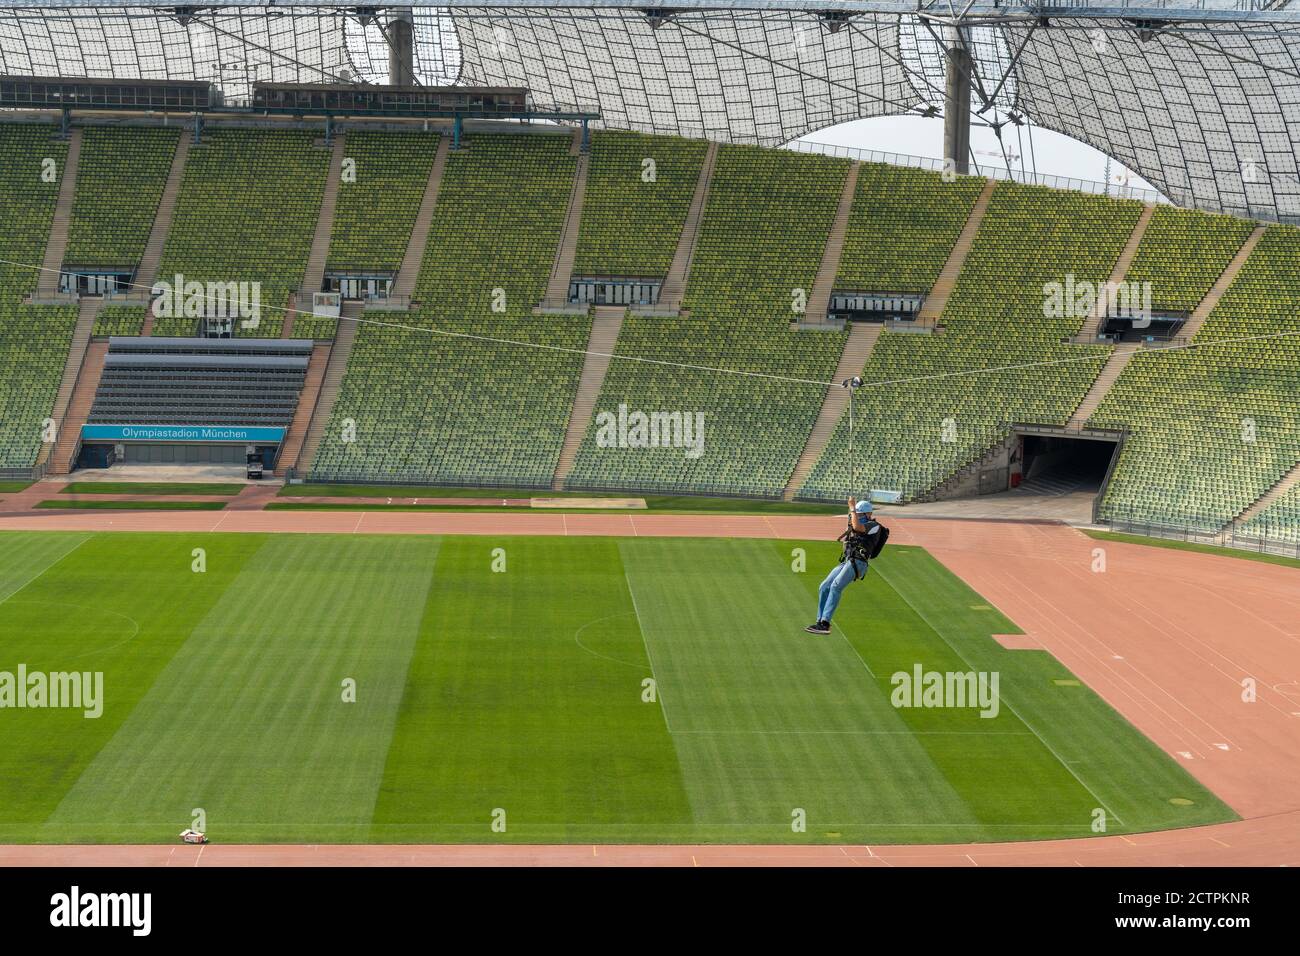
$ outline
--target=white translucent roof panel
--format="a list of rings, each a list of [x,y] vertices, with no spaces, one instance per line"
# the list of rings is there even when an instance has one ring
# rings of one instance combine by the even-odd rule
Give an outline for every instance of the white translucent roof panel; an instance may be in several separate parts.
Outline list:
[[[656,23],[640,10],[595,6],[518,8],[418,6],[413,11],[418,76],[425,82],[528,86],[538,106],[595,106],[605,126],[772,146],[850,119],[900,113],[941,102],[942,72],[933,35],[912,15],[864,13],[831,25],[807,10],[694,9]],[[1179,204],[1269,218],[1300,218],[1300,171],[1296,158],[1300,113],[1300,35],[1298,22],[1260,22],[1256,19],[1186,22],[1145,37],[1124,21],[1053,17],[1046,27],[1026,18],[973,28],[969,33],[981,71],[972,108],[991,95],[995,112],[1020,111],[1033,122],[1088,142],[1133,169]],[[387,46],[379,26],[336,9],[303,6],[201,8],[186,22],[158,9],[6,7],[0,0],[0,71],[6,73],[195,79],[216,81],[234,102],[246,98],[252,81],[387,80]]]
[[[1267,218],[1293,219],[1300,215],[1300,170],[1295,153],[1300,132],[1300,36],[1271,25],[1187,27],[1144,40],[1133,30],[1103,29],[1100,21],[1082,21],[1070,29],[1036,29],[1016,66],[1020,107],[1034,123],[1086,141],[1139,173],[1177,204]],[[1019,47],[1028,28],[1006,27],[1013,50]]]

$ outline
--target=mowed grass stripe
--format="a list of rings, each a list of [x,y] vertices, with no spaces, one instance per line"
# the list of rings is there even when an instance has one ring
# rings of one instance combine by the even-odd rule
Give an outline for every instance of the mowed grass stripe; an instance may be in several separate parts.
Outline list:
[[[984,717],[977,700],[960,707],[899,707],[895,711],[979,822],[991,825],[988,833],[970,833],[970,839],[1006,837],[1008,826],[1022,826],[1016,837],[1080,836],[1089,833],[1097,801],[1011,709],[1000,705]],[[965,673],[972,668],[886,581],[886,573],[905,574],[917,563],[931,560],[921,549],[893,545],[871,566],[866,578],[847,587],[835,619],[835,626],[869,664],[883,693],[892,699],[896,686],[893,676],[901,672],[914,679],[918,664],[923,673]],[[926,599],[926,608],[947,609],[982,604],[957,578],[938,565],[939,575]],[[1013,623],[992,609],[956,621],[965,641],[993,643],[991,634],[1019,632]],[[838,546],[808,541],[810,567],[806,582],[810,602],[814,602],[820,580],[840,556]],[[1007,692],[1006,681],[1016,677],[999,671],[999,697]],[[789,543],[777,543],[772,546],[788,554]]]
[[[691,819],[676,756],[657,703],[642,701],[642,682],[651,675],[616,542],[606,538],[446,538],[439,556],[437,585],[430,595],[389,754],[371,838],[383,840],[526,841],[576,841],[680,838]],[[505,833],[491,830],[494,809],[505,812]]]
[[[103,712],[97,719],[85,719],[83,711],[63,709],[7,710],[0,714],[4,738],[0,750],[0,840],[63,842],[79,838],[77,834],[41,826],[80,775],[126,720],[193,628],[222,595],[263,539],[244,535],[214,536],[151,534],[109,534],[90,537],[35,533],[4,535],[3,574],[12,575],[13,561],[26,560],[37,566],[62,549],[63,557],[0,605],[0,669],[13,673],[21,662],[32,671],[97,671],[103,674]],[[126,840],[131,835],[110,826],[96,826],[78,835],[85,841]],[[192,549],[205,547],[211,566],[206,575],[191,572]]]
[[[830,836],[882,838],[891,828],[942,829],[950,835],[979,822],[930,760],[845,639],[809,636],[801,630],[813,617],[803,575],[768,542],[722,540],[624,539],[620,545],[688,789],[700,839],[800,841]],[[795,810],[805,811],[808,831],[799,834],[790,827]]]
[[[85,534],[2,532],[0,536],[0,603],[4,602],[47,571],[89,539],[91,535]]]
[[[360,840],[369,825],[408,665],[431,581],[439,542],[432,538],[289,536],[268,538],[199,624],[125,724],[83,774],[49,821],[66,832],[108,832],[143,840],[163,839],[188,824],[193,808],[203,808],[210,832],[224,841]],[[343,700],[343,680],[356,682],[356,702]]]
[[[1108,812],[1108,832],[1130,832],[1200,825],[1236,819],[1235,813],[1047,652],[1031,650],[1008,650],[987,636],[987,620],[1000,618],[978,595],[926,552],[918,550],[904,563],[900,559],[880,567],[881,576],[971,669],[1000,671],[1004,705],[1013,709],[1052,753]]]

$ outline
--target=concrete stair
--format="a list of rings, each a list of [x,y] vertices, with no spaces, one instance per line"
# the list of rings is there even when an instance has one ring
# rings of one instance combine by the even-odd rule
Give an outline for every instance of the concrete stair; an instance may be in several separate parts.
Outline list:
[[[172,224],[177,200],[183,180],[192,138],[183,130],[179,138],[167,180],[162,193],[148,240],[134,279],[134,292],[148,292],[156,280],[163,250]],[[145,322],[151,331],[153,318],[151,314]]]
[[[335,338],[329,353],[315,402],[311,408],[310,423],[300,449],[295,456],[294,467],[300,475],[307,474],[313,462],[333,410],[350,356],[357,331],[357,321],[363,309],[360,302],[344,302]],[[305,403],[300,399],[298,414],[302,413]]]
[[[688,211],[669,271],[661,288],[657,305],[661,309],[667,311],[680,310],[689,275],[694,251],[709,193],[713,173],[715,168],[719,146],[716,142],[710,142],[699,175],[691,206]]]
[[[579,153],[576,159],[576,169],[570,196],[567,214],[542,305],[547,308],[560,308],[568,304],[568,293],[580,230],[589,166],[589,153]]]
[[[1094,413],[1116,380],[1141,346],[1134,342],[1124,342],[1117,345],[1068,422],[1068,427],[1083,428]]]
[[[86,422],[93,405],[108,348],[108,343],[91,341],[86,347],[76,382],[58,433],[57,440],[49,461],[48,474],[61,475],[70,473],[79,442],[82,427]]]
[[[342,163],[345,156],[345,134],[337,134],[334,139],[331,158],[316,227],[301,289],[305,297],[321,290],[331,241],[334,218],[340,184]],[[309,310],[313,303],[307,301],[298,305]]]
[[[1243,523],[1252,519],[1264,511],[1280,498],[1287,493],[1300,482],[1300,462],[1293,467],[1256,500],[1240,512],[1228,527],[1234,523]]]
[[[224,511],[262,511],[277,498],[283,486],[282,482],[274,481],[268,481],[264,480],[248,484],[232,499],[228,502]]]
[[[1146,204],[1107,281],[1113,287],[1124,280],[1127,275],[1142,239],[1152,218],[1156,208],[1155,204]],[[1095,340],[1100,331],[1101,324],[1105,317],[1108,297],[1098,296],[1096,306],[1086,320],[1080,334],[1080,338]]]
[[[806,304],[805,321],[811,323],[826,322],[829,308],[829,302],[837,275],[857,186],[861,163],[854,162],[850,166],[842,192],[834,221],[831,228],[811,294]]]
[[[82,139],[82,128],[74,128],[70,131],[67,155],[59,174],[59,190],[49,238],[46,245],[42,270],[37,281],[37,298],[48,300],[58,294],[60,276],[67,247],[77,179]]]
[[[1190,339],[1195,336],[1234,280],[1268,227],[1259,225],[1250,235],[1180,330],[1178,335]]]
[[[594,310],[592,329],[573,407],[571,411],[565,438],[553,480],[552,489],[558,491],[563,489],[590,421],[615,349],[625,314],[624,307],[597,306]]]
[[[290,292],[287,297],[285,310],[283,314],[280,338],[285,339],[292,339],[295,320],[298,313],[298,295],[294,292]],[[309,312],[311,308],[310,302],[308,308]]]
[[[995,442],[992,446],[982,451],[962,466],[930,488],[914,496],[911,500],[917,503],[932,502],[956,498],[970,497],[977,494],[978,476],[986,469],[1006,462],[1019,439],[1012,433]]]
[[[78,303],[78,316],[59,388],[51,415],[52,420],[58,424],[56,440],[61,437],[68,410],[85,358],[96,317],[103,303],[102,296],[83,296]],[[42,446],[36,462],[37,468],[46,463],[57,444],[47,444]]]
[[[299,401],[276,463],[275,474],[283,475],[287,469],[296,467],[319,397],[331,351],[331,342],[318,342],[314,344]]]
[[[976,238],[996,185],[996,180],[988,180],[975,203],[970,214],[932,288],[927,296],[917,317],[918,324],[934,324],[939,319],[954,288],[968,254]]]
[[[883,325],[875,323],[850,323],[848,338],[841,355],[832,384],[828,388],[816,421],[806,441],[804,448],[783,492],[783,500],[791,501],[810,473],[830,439],[848,404],[849,390],[839,386],[842,381],[861,374],[883,329]]]
[[[442,136],[439,143],[402,262],[393,284],[392,296],[413,296],[424,254],[436,205],[442,177],[445,170],[450,147],[450,137]]]

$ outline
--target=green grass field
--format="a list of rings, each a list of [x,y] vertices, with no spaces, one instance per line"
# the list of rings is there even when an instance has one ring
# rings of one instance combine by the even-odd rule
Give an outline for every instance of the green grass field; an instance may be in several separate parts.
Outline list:
[[[146,511],[175,510],[223,510],[228,502],[218,501],[162,500],[141,502],[110,499],[100,500],[61,500],[56,498],[41,501],[34,506],[40,509],[121,510]]]
[[[97,495],[126,494],[149,495],[224,495],[231,496],[239,494],[245,486],[237,483],[131,482],[82,481],[68,483],[60,490],[60,494]]]
[[[612,492],[559,492],[535,489],[445,488],[411,485],[304,484],[284,485],[277,496],[282,500],[268,504],[267,510],[362,510],[459,511],[518,511],[518,506],[393,505],[387,506],[336,504],[314,504],[292,500],[303,497],[368,498],[386,497],[409,498],[491,498],[514,499],[545,498],[613,498],[642,497],[646,504],[646,509],[563,509],[573,511],[596,510],[602,512],[619,511],[677,513],[788,514],[836,514],[844,512],[844,506],[810,502],[670,495],[635,496]]]
[[[818,582],[838,554],[834,543],[633,538],[1,533],[0,538],[0,672],[92,670],[104,673],[104,714],[87,720],[79,710],[0,710],[0,842],[169,842],[201,807],[210,837],[219,842],[924,842],[1086,837],[1100,808],[1110,834],[1220,822],[1234,814],[1043,651],[1005,650],[990,637],[1016,628],[922,550],[893,545],[846,594],[832,636],[806,635]],[[891,704],[891,675],[918,665],[929,671],[996,671],[1000,677],[1000,713],[986,720],[970,709],[898,709]],[[807,571],[791,567],[795,548],[807,549]],[[494,548],[504,548],[505,571],[493,571]],[[355,702],[344,701],[346,681],[355,681]]]

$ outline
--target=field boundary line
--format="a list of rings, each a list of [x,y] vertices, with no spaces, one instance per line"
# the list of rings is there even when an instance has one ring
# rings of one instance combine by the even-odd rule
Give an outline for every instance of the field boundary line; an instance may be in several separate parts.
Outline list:
[[[662,692],[662,688],[657,676],[657,671],[654,660],[640,615],[635,593],[620,549],[620,563],[630,599],[631,599],[639,633],[642,638],[642,642],[655,686],[656,701],[664,719],[666,732],[673,734],[665,701]]]
[[[1009,710],[1030,730],[1053,756],[1098,803],[1111,817],[1122,826],[1126,826],[1120,816],[1112,810],[1078,774],[1074,769],[1018,710],[1008,699],[1004,701]],[[903,592],[898,589],[884,572],[880,571],[881,577],[885,582],[927,625],[952,650],[968,669],[974,670],[970,662],[966,657]]]
[[[904,736],[927,735],[996,736],[1033,736],[1031,731],[918,731],[905,729],[903,730],[852,730],[840,731],[810,730],[806,731],[796,730],[693,730],[675,731],[673,735],[864,735],[895,735]]]
[[[86,535],[76,542],[73,546],[40,569],[20,585],[9,593],[0,598],[0,604],[3,604],[20,592],[82,546],[87,541],[91,540],[97,534],[93,532]]]

